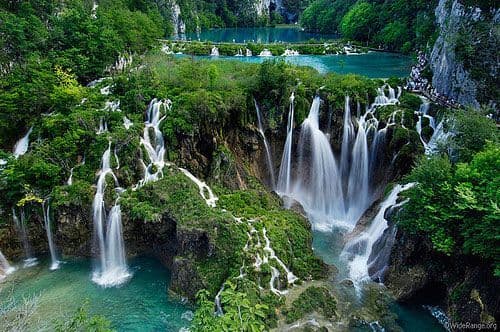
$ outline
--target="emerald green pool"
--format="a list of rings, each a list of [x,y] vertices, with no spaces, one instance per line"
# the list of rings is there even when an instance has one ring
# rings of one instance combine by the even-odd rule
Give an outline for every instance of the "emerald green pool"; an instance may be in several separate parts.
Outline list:
[[[119,331],[177,331],[190,325],[191,308],[177,301],[168,298],[167,287],[170,280],[170,272],[154,259],[145,257],[139,257],[129,261],[129,267],[133,274],[132,278],[125,284],[118,288],[103,288],[91,282],[91,262],[87,260],[76,260],[66,261],[59,270],[50,272],[47,261],[31,268],[19,269],[0,285],[1,295],[0,304],[5,304],[10,298],[20,302],[25,297],[39,296],[39,302],[32,320],[34,325],[30,330],[37,331],[42,329],[34,323],[41,317],[43,321],[50,321],[67,316],[72,316],[78,308],[87,303],[87,309],[89,313],[103,315],[112,323],[112,327]]]

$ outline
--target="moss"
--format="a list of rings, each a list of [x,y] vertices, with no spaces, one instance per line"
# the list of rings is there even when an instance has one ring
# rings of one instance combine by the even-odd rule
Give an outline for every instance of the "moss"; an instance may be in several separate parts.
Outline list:
[[[311,286],[301,293],[299,297],[292,302],[291,308],[288,309],[286,313],[286,322],[291,323],[301,318],[305,315],[313,312],[317,312],[321,314],[326,318],[330,319],[334,319],[337,315],[336,311],[337,303],[334,297],[329,292],[327,288],[321,287]]]

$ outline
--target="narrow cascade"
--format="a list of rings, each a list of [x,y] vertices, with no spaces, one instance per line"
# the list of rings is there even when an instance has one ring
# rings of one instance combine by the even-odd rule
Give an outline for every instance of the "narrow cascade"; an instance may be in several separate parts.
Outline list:
[[[418,114],[418,121],[416,125],[416,130],[419,135],[421,141],[426,151],[428,150],[428,144],[424,139],[422,136],[422,123],[424,118],[427,118],[429,121],[429,126],[435,131],[436,129],[435,120],[432,116],[428,115],[429,107],[430,109],[430,104],[429,100],[423,97],[421,97],[422,101],[422,103],[419,109]]]
[[[308,116],[301,125],[301,131],[298,144],[299,158],[298,162],[299,168],[299,173],[291,195],[295,199],[300,202],[305,209],[313,216],[314,226],[319,229],[330,230],[333,225],[332,219],[341,220],[340,216],[345,216],[344,196],[342,191],[341,178],[337,164],[327,137],[319,128],[319,115],[320,99],[318,95],[313,102]]]
[[[92,280],[96,283],[104,287],[110,287],[117,286],[125,282],[131,275],[128,270],[125,257],[125,248],[123,240],[121,221],[121,211],[120,207],[116,202],[111,210],[107,220],[107,228],[105,233],[106,212],[105,208],[104,197],[106,186],[106,175],[112,176],[118,188],[117,180],[111,168],[110,162],[111,152],[111,141],[108,148],[103,154],[101,169],[97,183],[97,188],[93,203],[94,238],[99,250],[99,266],[94,270]]]
[[[200,191],[200,194],[204,200],[205,200],[207,205],[210,207],[216,207],[216,202],[219,198],[215,196],[210,188],[207,184],[196,177],[191,173],[187,170],[183,168],[179,168],[180,171],[184,174],[198,186]]]
[[[399,103],[398,99],[400,95],[400,91],[402,91],[400,87],[398,87],[398,96],[396,96],[395,90],[388,84],[384,84],[383,86],[377,89],[377,95],[375,100],[374,105],[380,106],[387,105],[393,105]],[[386,88],[388,91],[388,96],[386,96],[385,92]]]
[[[350,146],[352,141],[354,137],[355,132],[351,117],[350,106],[349,104],[350,100],[348,96],[346,96],[345,101],[345,108],[343,124],[343,133],[341,149],[341,173],[343,180],[348,178],[350,158]]]
[[[13,219],[15,227],[23,246],[24,256],[25,258],[24,263],[24,267],[29,267],[33,266],[37,264],[37,258],[33,257],[32,254],[31,246],[29,242],[28,233],[26,228],[24,211],[22,208],[20,214],[20,218],[18,218],[15,210],[13,207],[12,211]]]
[[[144,170],[144,178],[140,180],[136,188],[140,187],[149,182],[156,181],[163,176],[163,169],[166,164],[164,160],[165,152],[164,139],[160,128],[161,122],[165,119],[166,115],[161,113],[171,109],[171,100],[158,100],[155,98],[150,103],[146,111],[146,120],[143,135],[140,141],[141,145],[145,148],[150,163],[147,165],[141,160]]]
[[[213,46],[211,50],[210,56],[219,56],[219,51],[217,47],[215,46]]]
[[[282,195],[289,195],[291,190],[291,172],[292,150],[293,139],[294,109],[294,101],[295,97],[293,91],[290,97],[289,115],[288,113],[287,133],[286,140],[280,168],[278,182],[277,187],[277,191]]]
[[[269,144],[265,135],[262,123],[261,112],[256,100],[254,98],[254,102],[256,110],[258,123],[258,129],[263,139],[263,141],[266,153],[266,160],[271,182],[271,187],[274,191],[276,184],[274,166],[273,164],[272,157]]]
[[[51,257],[51,261],[50,270],[55,270],[59,268],[60,263],[57,257],[55,245],[53,241],[53,238],[51,226],[50,209],[50,205],[48,201],[44,201],[42,204],[43,215],[44,219],[44,228],[45,226],[48,241],[49,249]]]
[[[70,170],[70,175],[66,183],[69,187],[70,186],[73,184],[73,176],[74,168],[73,166]]]
[[[8,275],[14,272],[16,269],[10,265],[8,261],[5,257],[1,251],[0,252],[0,281],[6,277]]]
[[[107,123],[102,116],[100,119],[98,131],[97,129],[96,134],[99,135],[104,133],[108,131],[108,128]]]
[[[123,124],[126,130],[129,130],[133,124],[133,122],[125,116],[123,118]]]
[[[32,132],[33,128],[34,127],[30,127],[30,128],[26,134],[15,144],[13,151],[14,156],[16,159],[20,156],[25,154],[28,150],[29,144],[29,137]]]
[[[347,218],[349,222],[356,223],[370,203],[369,172],[369,160],[367,139],[363,121],[364,120],[358,121],[358,130],[355,142],[352,149],[352,162],[348,178],[347,205],[348,209],[347,214]]]
[[[388,227],[388,222],[385,218],[385,213],[389,208],[403,205],[406,201],[396,204],[399,193],[412,187],[415,183],[411,183],[406,185],[396,185],[386,199],[380,205],[379,211],[368,228],[346,243],[341,256],[348,262],[349,274],[350,278],[358,289],[361,283],[369,279],[369,268],[371,263],[370,258],[374,245]]]
[[[214,303],[215,302],[216,309],[215,313],[217,316],[221,316],[224,314],[223,311],[221,304],[221,295],[224,290],[224,283],[216,295],[215,299]]]

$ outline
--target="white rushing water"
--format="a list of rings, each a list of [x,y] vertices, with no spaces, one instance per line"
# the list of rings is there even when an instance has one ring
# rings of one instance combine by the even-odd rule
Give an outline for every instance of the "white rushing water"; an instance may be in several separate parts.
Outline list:
[[[114,179],[116,187],[118,187],[117,180],[111,168],[110,160],[111,156],[111,141],[108,148],[104,153],[102,159],[102,164],[97,183],[97,188],[93,203],[94,238],[99,252],[99,257],[98,266],[94,269],[92,280],[96,283],[104,287],[112,287],[120,285],[129,279],[131,274],[128,270],[125,255],[125,247],[123,239],[121,217],[121,209],[116,201],[110,212],[107,219],[104,198],[106,186],[106,177],[110,176]],[[107,220],[107,228],[105,224]]]
[[[396,204],[398,196],[401,192],[414,186],[414,182],[406,185],[396,185],[391,192],[380,205],[378,213],[371,222],[369,227],[346,243],[341,256],[348,262],[349,274],[350,279],[354,282],[355,286],[359,286],[363,282],[369,280],[369,276],[370,258],[374,245],[388,227],[388,222],[385,218],[386,211],[390,208],[400,206],[407,201]]]
[[[183,168],[179,168],[179,170],[198,186],[200,194],[205,201],[208,206],[211,207],[216,207],[216,203],[218,199],[214,194],[211,189],[205,182],[200,180],[187,170]]]
[[[218,57],[219,55],[219,51],[217,47],[215,46],[213,46],[211,50],[210,56],[213,56]]]
[[[310,218],[315,230],[330,231],[337,226],[351,231],[359,219],[373,201],[377,187],[373,179],[382,162],[386,132],[389,127],[395,125],[396,115],[402,112],[395,111],[387,121],[386,127],[379,129],[379,121],[375,117],[375,111],[378,106],[397,103],[400,91],[396,94],[395,90],[386,84],[378,90],[378,95],[374,103],[361,115],[361,105],[358,105],[358,116],[354,117],[351,112],[349,96],[345,97],[345,111],[343,121],[343,132],[339,162],[331,149],[328,135],[322,131],[319,125],[320,97],[314,98],[309,114],[300,127],[300,134],[297,146],[297,160],[292,162],[293,150],[293,128],[290,119],[293,115],[293,107],[290,108],[287,135],[278,178],[277,192],[286,199],[292,198],[301,204]],[[388,90],[388,97],[384,94]]]
[[[10,265],[10,264],[1,251],[0,252],[0,281],[6,277],[8,275],[14,272],[16,269]]]
[[[33,266],[37,264],[37,260],[32,254],[31,246],[29,241],[28,232],[26,228],[25,217],[24,211],[21,207],[20,213],[20,217],[19,219],[14,208],[12,208],[12,212],[14,224],[15,227],[22,244],[23,248],[24,256],[24,267],[28,267]]]
[[[30,127],[30,128],[26,134],[15,144],[13,151],[14,156],[16,159],[20,156],[25,154],[28,150],[29,144],[29,137],[32,132],[33,128],[34,127]]]
[[[263,128],[261,112],[256,100],[254,98],[254,103],[257,115],[258,125],[258,130],[262,137],[265,149],[266,157],[266,161],[272,189],[274,190],[276,185],[274,165],[272,158],[272,155],[270,147]]]
[[[44,226],[46,230],[46,233],[51,257],[51,261],[50,270],[55,270],[59,268],[60,263],[57,257],[56,248],[53,239],[52,231],[51,227],[50,206],[49,201],[44,201],[42,204],[43,215],[44,221]]]
[[[165,154],[164,138],[160,129],[160,125],[166,116],[166,112],[171,109],[171,100],[159,100],[155,98],[150,103],[146,111],[146,120],[143,132],[143,136],[140,141],[146,152],[149,160],[148,166],[141,160],[144,170],[144,176],[142,180],[140,180],[136,188],[140,187],[149,182],[156,181],[163,176],[163,169],[166,164],[164,160]]]
[[[295,97],[293,91],[290,97],[290,102],[288,118],[287,127],[287,134],[283,153],[281,163],[277,187],[278,192],[282,195],[289,195],[291,190],[291,173],[292,151],[293,138],[294,120],[294,101]]]

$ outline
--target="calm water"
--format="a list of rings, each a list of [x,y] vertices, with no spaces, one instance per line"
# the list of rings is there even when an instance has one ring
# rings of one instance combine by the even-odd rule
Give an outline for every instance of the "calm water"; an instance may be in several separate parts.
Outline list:
[[[301,42],[308,41],[312,39],[319,40],[326,40],[337,39],[338,35],[328,34],[319,34],[302,31],[299,27],[279,27],[275,28],[265,27],[260,27],[256,28],[235,28],[213,29],[201,31],[199,34],[195,33],[189,33],[185,35],[186,39],[191,40],[222,42],[235,42],[239,43],[254,42],[262,43],[285,42]]]
[[[422,331],[431,332],[441,332],[446,331],[441,324],[425,309],[420,305],[403,305],[392,303],[390,310],[398,316],[397,323],[405,332],[418,332]],[[338,269],[337,282],[349,276],[345,263],[341,261],[339,257],[343,247],[343,243],[342,234],[338,232],[327,233],[315,231],[313,239],[313,247],[315,254],[328,264],[334,264]],[[361,297],[361,302],[364,302]]]
[[[343,74],[357,74],[372,78],[406,77],[409,73],[411,65],[411,61],[409,57],[399,55],[390,53],[370,52],[371,53],[356,55],[327,55],[321,56],[307,55],[284,57],[260,57],[256,56],[248,57],[222,56],[215,57],[203,56],[194,57],[200,59],[214,59],[226,61],[240,61],[248,63],[261,63],[267,60],[276,59],[283,59],[289,63],[301,66],[308,66],[313,68],[324,74],[325,73],[333,72]]]
[[[91,282],[90,277],[91,263],[87,260],[68,261],[57,271],[49,271],[47,263],[30,268],[18,270],[0,285],[2,292],[0,303],[8,298],[19,300],[28,296],[40,296],[38,309],[35,315],[45,321],[50,321],[68,315],[72,316],[76,309],[88,301],[88,313],[102,315],[112,322],[112,327],[120,331],[178,331],[183,327],[188,327],[190,323],[186,318],[189,314],[182,315],[191,309],[178,302],[167,298],[167,288],[170,278],[169,272],[156,260],[149,258],[141,257],[130,261],[129,265],[133,273],[132,279],[121,287],[104,289]],[[39,330],[34,325],[32,330]]]

